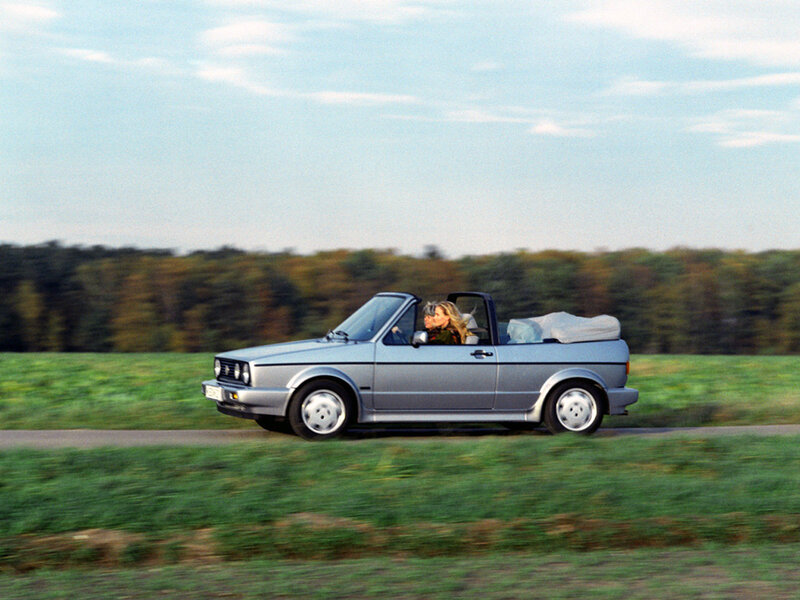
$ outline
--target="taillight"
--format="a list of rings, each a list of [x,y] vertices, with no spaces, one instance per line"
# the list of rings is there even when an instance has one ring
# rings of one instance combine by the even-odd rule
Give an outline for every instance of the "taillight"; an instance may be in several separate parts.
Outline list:
[[[626,375],[629,375],[630,373],[630,361],[627,361],[626,364]]]

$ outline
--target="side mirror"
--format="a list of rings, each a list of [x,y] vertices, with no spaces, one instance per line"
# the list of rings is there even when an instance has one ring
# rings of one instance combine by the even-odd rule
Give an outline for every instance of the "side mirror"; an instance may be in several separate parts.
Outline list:
[[[426,331],[415,331],[413,335],[411,340],[412,346],[416,348],[423,344],[428,344],[428,335]]]

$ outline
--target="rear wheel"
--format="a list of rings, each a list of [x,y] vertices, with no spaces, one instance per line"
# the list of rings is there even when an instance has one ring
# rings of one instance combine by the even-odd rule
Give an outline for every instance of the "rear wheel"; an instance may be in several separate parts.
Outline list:
[[[292,430],[299,436],[308,440],[330,439],[339,436],[346,428],[351,416],[351,397],[347,389],[342,385],[334,381],[321,380],[307,384],[300,389],[291,402],[289,409],[289,420]]]
[[[570,432],[587,435],[593,433],[601,424],[603,415],[601,402],[598,393],[594,387],[586,383],[566,382],[555,387],[549,395],[545,409],[545,424],[553,434]]]

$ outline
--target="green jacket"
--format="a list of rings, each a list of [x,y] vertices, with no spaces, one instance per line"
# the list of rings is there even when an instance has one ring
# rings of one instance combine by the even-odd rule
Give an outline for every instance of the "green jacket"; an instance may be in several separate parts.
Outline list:
[[[428,344],[461,344],[461,337],[457,331],[453,329],[441,328],[433,328],[428,331]]]

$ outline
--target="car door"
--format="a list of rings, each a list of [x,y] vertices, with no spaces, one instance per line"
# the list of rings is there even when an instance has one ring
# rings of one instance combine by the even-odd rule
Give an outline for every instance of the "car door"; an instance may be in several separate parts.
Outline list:
[[[497,375],[497,362],[495,348],[489,343],[473,345],[420,345],[416,348],[410,344],[410,335],[422,322],[416,315],[417,308],[414,304],[398,321],[394,329],[401,331],[402,335],[390,334],[376,344],[373,393],[374,409],[381,411],[461,411],[492,410],[494,403]]]

